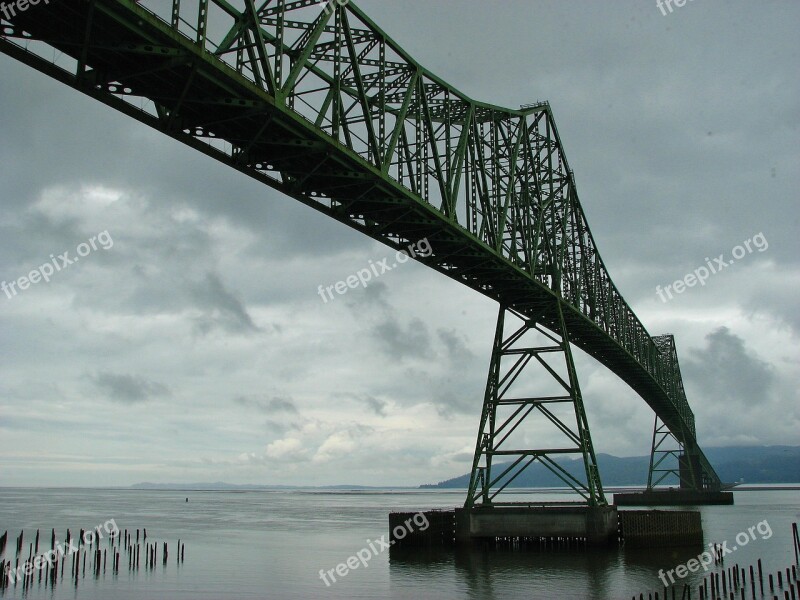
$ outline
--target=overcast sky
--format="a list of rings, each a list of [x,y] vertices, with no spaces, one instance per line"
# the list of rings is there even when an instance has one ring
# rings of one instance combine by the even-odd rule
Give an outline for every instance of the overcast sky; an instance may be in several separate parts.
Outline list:
[[[82,260],[10,298],[0,293],[0,485],[126,485],[141,481],[318,484],[414,485],[446,479],[469,471],[496,316],[495,303],[412,261],[384,275],[372,285],[324,303],[316,291],[394,253],[390,249],[0,54],[0,280],[14,281],[45,261],[107,231]],[[799,242],[800,3],[792,1],[736,2],[694,0],[664,16],[653,1],[363,0],[358,4],[421,63],[475,99],[511,106],[549,99],[597,245],[619,289],[652,334],[674,333],[701,445],[800,444]],[[622,381],[581,353],[578,368],[596,452],[630,456],[648,453],[653,413]],[[688,274],[760,233],[766,242],[706,281],[662,303],[655,291]]]

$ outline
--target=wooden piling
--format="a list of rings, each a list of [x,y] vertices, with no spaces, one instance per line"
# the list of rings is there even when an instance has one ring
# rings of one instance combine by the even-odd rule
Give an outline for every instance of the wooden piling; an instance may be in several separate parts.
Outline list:
[[[110,570],[116,577],[119,573],[121,560],[127,552],[129,571],[139,570],[141,549],[145,550],[145,569],[153,571],[158,563],[159,542],[155,539],[145,543],[146,529],[141,529],[142,544],[133,545],[132,529],[109,534],[105,547],[101,542],[102,537],[93,533],[92,540],[86,541],[83,536],[92,530],[80,530],[75,541],[70,529],[66,529],[65,543],[57,543],[55,529],[51,528],[50,548],[41,536],[46,534],[46,530],[37,529],[35,534],[30,537],[27,558],[24,552],[24,529],[16,539],[15,559],[3,558],[0,562],[0,591],[12,584],[21,586],[23,595],[29,594],[29,590],[36,585],[54,588],[58,580],[59,564],[59,553],[61,560],[61,580],[69,567],[70,578],[77,588],[80,579],[86,579],[87,567],[90,575],[97,579],[109,569],[108,559],[111,559]],[[177,564],[183,563],[185,556],[185,545],[179,538],[175,555]],[[160,543],[162,550],[161,563],[165,568],[169,560],[169,543],[164,541]],[[6,544],[8,535],[7,530],[0,538]],[[12,573],[20,571],[20,579],[12,578]],[[67,555],[71,556],[72,563],[66,566]],[[75,545],[78,551],[66,551]],[[569,545],[565,538],[563,545]],[[123,547],[122,542],[130,542]]]

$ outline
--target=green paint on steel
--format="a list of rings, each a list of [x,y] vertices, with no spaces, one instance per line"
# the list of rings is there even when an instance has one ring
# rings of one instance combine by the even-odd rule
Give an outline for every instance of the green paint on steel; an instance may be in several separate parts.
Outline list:
[[[711,488],[720,481],[696,443],[694,417],[683,392],[680,375],[617,290],[598,252],[583,211],[550,107],[545,101],[513,110],[473,100],[421,66],[353,4],[310,0],[240,0],[238,7],[224,0],[200,0],[196,3],[119,0],[74,0],[39,5],[2,24],[0,50],[34,68],[101,101],[396,249],[427,236],[435,252],[418,260],[555,332],[566,326],[570,341],[600,361],[636,390],[689,453],[695,456]]]

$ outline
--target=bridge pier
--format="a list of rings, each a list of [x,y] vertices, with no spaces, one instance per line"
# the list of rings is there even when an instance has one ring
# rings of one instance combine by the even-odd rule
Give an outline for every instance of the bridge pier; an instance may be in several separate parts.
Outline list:
[[[621,510],[614,506],[541,506],[520,505],[514,506],[465,508],[409,513],[389,513],[389,536],[392,547],[446,547],[461,546],[500,547],[527,550],[605,548],[622,544],[633,547],[650,547],[689,546],[703,543],[701,515],[696,511]],[[419,523],[419,515],[425,516],[425,529],[408,527],[409,523]]]
[[[617,493],[613,495],[613,503],[619,506],[688,506],[711,505],[734,505],[734,493],[727,491],[711,490],[671,489],[661,490],[650,489],[639,492],[623,493]]]
[[[535,542],[543,540],[557,540],[569,546],[576,545],[592,547],[602,547],[617,544],[618,516],[616,507],[608,506],[582,506],[514,507],[505,506],[501,507],[482,507],[471,509],[462,508],[455,510],[456,531],[455,536],[457,544],[478,540],[516,539],[522,541]]]

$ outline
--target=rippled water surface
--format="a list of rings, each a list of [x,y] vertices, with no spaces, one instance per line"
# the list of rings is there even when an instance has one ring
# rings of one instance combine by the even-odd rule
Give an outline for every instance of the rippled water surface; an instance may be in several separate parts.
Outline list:
[[[155,568],[128,571],[126,559],[121,559],[122,568],[117,575],[108,567],[96,577],[88,571],[75,582],[67,575],[54,588],[35,577],[31,587],[13,586],[0,592],[0,598],[172,599],[328,598],[473,598],[478,599],[549,598],[625,598],[659,589],[658,571],[671,569],[702,552],[702,547],[661,550],[634,550],[531,552],[489,550],[383,551],[327,587],[318,572],[334,568],[373,542],[388,533],[388,511],[451,508],[463,503],[463,492],[402,490],[372,491],[188,491],[21,489],[0,489],[0,535],[8,529],[10,539],[0,559],[14,558],[16,536],[24,529],[24,557],[38,527],[42,530],[41,547],[49,547],[51,527],[62,540],[66,531],[93,528],[111,519],[122,529],[147,528],[149,540],[159,541],[159,557]],[[759,534],[726,558],[725,566],[752,564],[761,557],[765,570],[773,571],[794,564],[790,523],[800,520],[800,491],[737,491],[735,506],[700,507],[706,542],[727,540],[732,547],[737,534],[766,520],[771,536]],[[186,545],[185,562],[177,563],[175,549],[178,538]],[[166,540],[171,552],[166,566],[161,564],[161,546]],[[555,493],[536,493],[536,501],[560,499]],[[701,576],[693,574],[681,581],[696,584]]]

